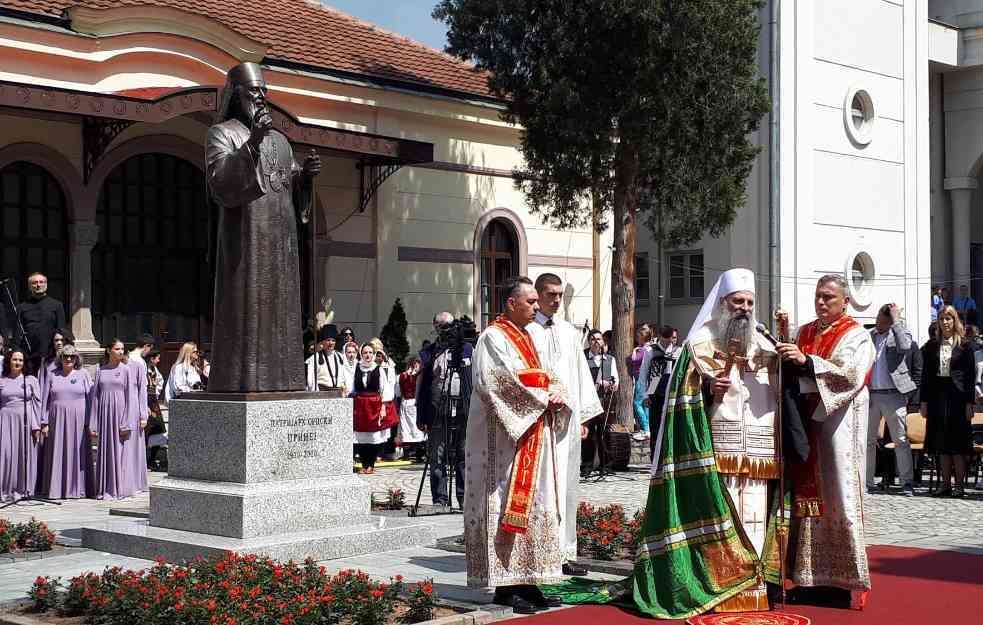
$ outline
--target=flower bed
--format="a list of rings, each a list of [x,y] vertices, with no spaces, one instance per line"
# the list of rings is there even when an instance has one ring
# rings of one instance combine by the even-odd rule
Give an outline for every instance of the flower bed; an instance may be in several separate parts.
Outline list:
[[[5,519],[0,519],[0,553],[46,551],[51,550],[54,543],[55,537],[45,523],[32,518],[29,522],[12,524]]]
[[[603,507],[595,507],[586,502],[581,502],[578,507],[577,520],[578,556],[607,561],[625,559],[633,559],[635,547],[642,524],[643,513],[639,510],[630,521],[623,508],[616,504]]]
[[[100,575],[89,573],[70,579],[66,585],[59,579],[38,577],[29,593],[35,612],[53,612],[64,618],[84,617],[85,622],[97,625],[320,625],[383,625],[420,622],[434,617],[436,601],[431,581],[407,586],[399,576],[386,582],[374,581],[364,572],[347,570],[331,576],[312,561],[283,564],[269,559],[230,553],[221,558],[178,565],[169,564],[160,559],[150,569],[138,571],[109,567]]]

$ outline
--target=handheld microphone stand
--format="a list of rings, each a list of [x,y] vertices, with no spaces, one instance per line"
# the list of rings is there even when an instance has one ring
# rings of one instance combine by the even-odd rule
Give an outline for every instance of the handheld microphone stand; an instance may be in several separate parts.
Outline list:
[[[23,427],[26,434],[24,438],[25,445],[21,460],[23,474],[25,481],[25,488],[30,481],[28,455],[35,443],[31,434],[30,422],[28,411],[27,375],[28,377],[27,364],[28,359],[25,353],[24,363],[21,374],[22,380]],[[18,328],[24,348],[28,353],[32,351],[29,338],[20,315],[20,311],[13,298],[8,285],[9,280],[0,281],[3,287],[7,303],[17,321]],[[35,501],[57,505],[61,505],[62,502],[37,496],[32,492],[19,499],[13,500],[0,506],[0,510],[25,501]],[[38,486],[36,482],[33,492],[37,490]],[[37,469],[35,465],[35,480],[37,476]],[[44,367],[44,359],[40,366]]]

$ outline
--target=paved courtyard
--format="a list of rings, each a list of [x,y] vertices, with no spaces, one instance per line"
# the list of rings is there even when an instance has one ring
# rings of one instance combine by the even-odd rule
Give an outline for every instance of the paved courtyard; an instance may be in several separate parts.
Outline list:
[[[964,500],[928,498],[923,487],[914,498],[903,497],[897,492],[864,496],[868,544],[890,544],[933,549],[956,550],[983,555],[983,490],[970,487]],[[361,556],[325,562],[328,569],[360,568],[381,579],[399,574],[410,580],[433,578],[438,593],[447,598],[483,603],[491,598],[486,594],[469,590],[465,585],[464,555],[432,547],[422,547],[387,553]],[[23,502],[0,510],[0,517],[19,522],[34,517],[45,521],[59,536],[59,543],[77,546],[82,526],[106,520],[111,508],[117,513],[145,514],[150,498],[145,494],[129,501],[106,503],[89,500],[69,501],[60,506],[35,502]],[[0,564],[0,601],[21,598],[37,575],[70,577],[88,570],[100,571],[106,566],[144,567],[147,561],[91,551],[82,551],[56,557]],[[648,479],[648,471],[640,466],[600,482],[592,481],[581,483],[581,499],[596,504],[620,503],[630,515],[644,505]],[[378,468],[376,474],[365,478],[379,499],[392,487],[405,491],[407,504],[413,504],[420,481],[422,465]],[[462,526],[461,514],[431,517],[439,537],[459,536]],[[431,503],[427,484],[420,503]],[[161,478],[163,474],[152,474],[151,482]]]

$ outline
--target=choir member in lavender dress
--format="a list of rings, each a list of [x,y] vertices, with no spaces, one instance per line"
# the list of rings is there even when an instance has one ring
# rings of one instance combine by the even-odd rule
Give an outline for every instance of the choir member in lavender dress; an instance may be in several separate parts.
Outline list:
[[[42,391],[42,400],[48,377],[61,367],[60,352],[65,345],[74,345],[74,337],[70,331],[58,327],[52,336],[47,352],[41,363],[38,373],[39,386]],[[33,445],[32,450],[36,471],[32,473],[29,479],[33,480],[28,485],[31,493],[40,493],[44,477],[43,473],[46,454],[47,437],[49,433],[48,414],[42,407],[40,415],[42,431],[40,439]]]
[[[0,501],[16,500],[32,494],[29,488],[29,477],[35,469],[30,460],[32,446],[41,436],[40,416],[41,400],[37,378],[29,375],[25,377],[24,372],[26,353],[18,348],[8,352],[4,360],[4,375],[0,379]]]
[[[91,377],[81,366],[81,358],[74,345],[68,344],[61,349],[61,366],[48,374],[42,391],[42,413],[46,415],[49,431],[46,441],[42,465],[42,480],[38,491],[53,499],[65,499],[84,498],[93,491],[92,474],[91,444],[86,434],[86,423],[87,409],[93,384]]]
[[[126,468],[123,461],[123,444],[131,435],[132,386],[130,380],[132,370],[124,361],[125,353],[122,341],[114,338],[107,349],[106,362],[97,370],[89,406],[88,422],[91,436],[98,439],[95,463],[94,486],[91,497],[102,499],[119,499],[133,495],[132,479],[126,479]]]
[[[135,403],[135,409],[131,411],[131,436],[124,444],[124,463],[127,475],[131,478],[135,492],[144,492],[148,490],[145,428],[149,419],[147,364],[145,358],[155,344],[151,335],[143,335],[138,339],[136,348],[129,353],[128,365],[131,369],[131,388]]]

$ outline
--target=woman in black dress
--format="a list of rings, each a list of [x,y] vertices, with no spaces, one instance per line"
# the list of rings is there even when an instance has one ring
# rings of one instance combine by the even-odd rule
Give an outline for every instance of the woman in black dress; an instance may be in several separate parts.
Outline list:
[[[964,329],[953,306],[946,306],[938,315],[938,336],[924,345],[922,351],[924,364],[920,411],[927,421],[926,430],[925,453],[940,455],[941,461],[941,486],[931,495],[937,497],[949,496],[962,497],[967,468],[966,455],[971,452],[971,421],[973,416],[975,396],[975,362],[972,349],[964,338]],[[955,470],[955,485],[950,485]]]

